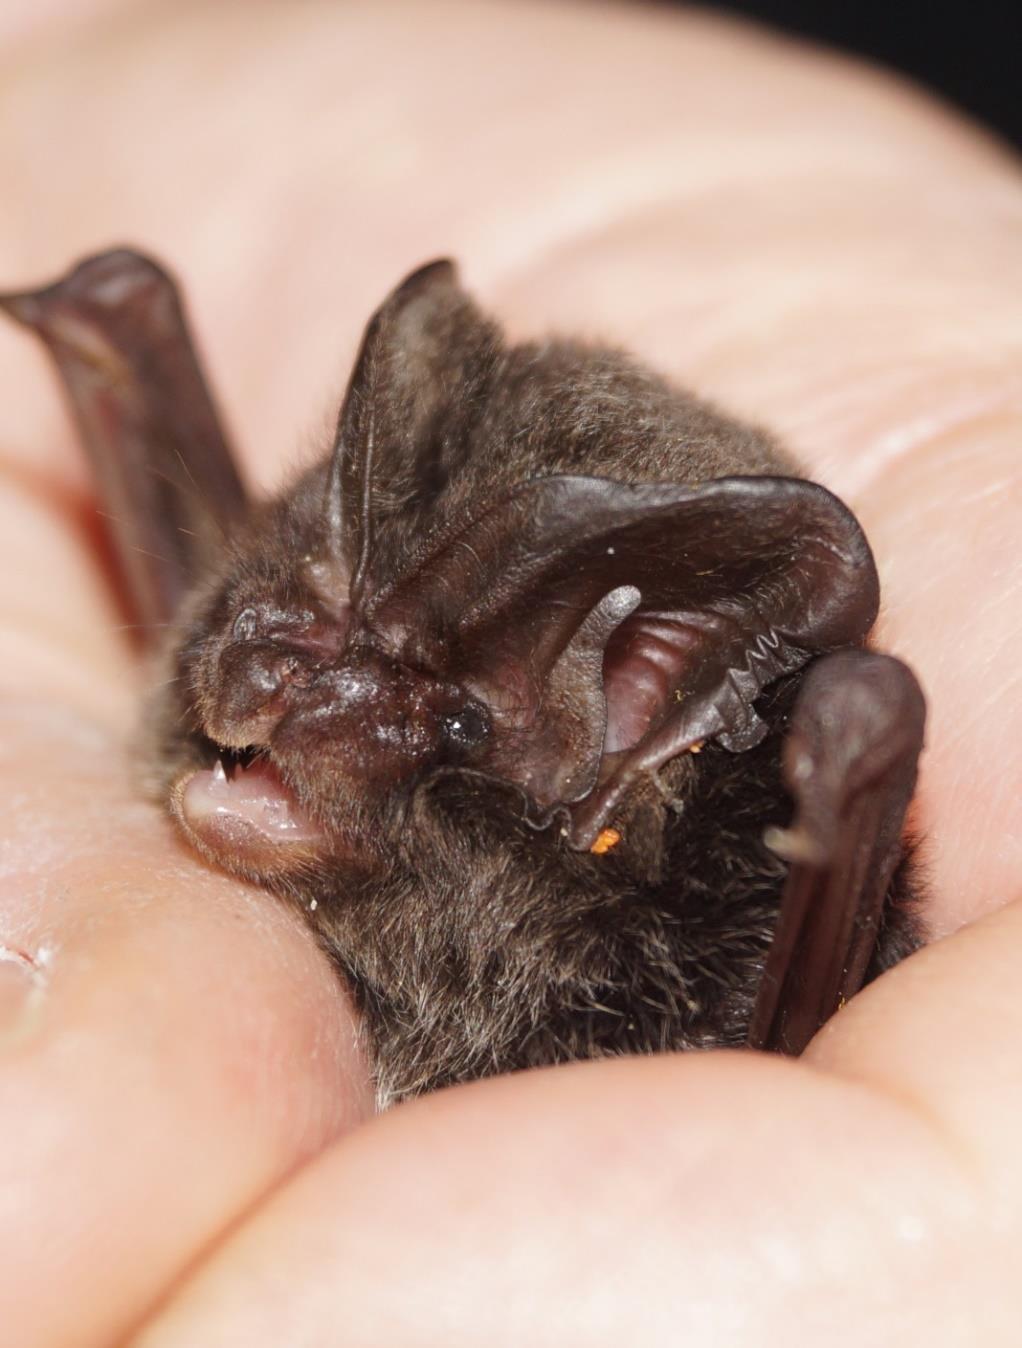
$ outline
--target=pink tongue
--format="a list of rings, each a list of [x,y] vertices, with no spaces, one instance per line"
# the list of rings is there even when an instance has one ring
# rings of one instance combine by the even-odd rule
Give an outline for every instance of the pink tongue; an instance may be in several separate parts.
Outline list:
[[[232,781],[228,779],[219,761],[213,769],[196,772],[187,782],[181,800],[182,811],[188,822],[199,831],[228,832],[240,825],[243,830],[255,830],[272,843],[308,842],[321,838],[321,830],[305,815],[272,766],[264,760],[256,760],[250,767],[237,769]]]

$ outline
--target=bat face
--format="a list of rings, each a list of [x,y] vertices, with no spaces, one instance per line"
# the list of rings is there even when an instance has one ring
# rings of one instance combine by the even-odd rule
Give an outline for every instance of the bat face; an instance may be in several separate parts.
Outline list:
[[[618,1052],[750,1042],[796,1050],[865,976],[882,929],[887,962],[909,944],[907,919],[890,895],[922,731],[922,698],[905,666],[861,650],[879,601],[874,561],[856,520],[831,493],[798,477],[773,443],[666,384],[619,353],[562,341],[511,347],[461,288],[449,262],[421,268],[388,297],[367,328],[328,456],[273,502],[246,503],[189,341],[172,284],[151,261],[124,252],[90,260],[55,288],[2,301],[43,333],[63,372],[103,491],[129,520],[121,551],[130,568],[141,544],[163,564],[134,578],[142,618],[176,622],[162,685],[147,714],[151,775],[189,839],[209,860],[297,899],[361,998],[383,1101],[510,1067]],[[153,502],[154,479],[170,499]]]
[[[333,551],[322,513],[326,474],[318,468],[287,498],[275,504],[245,537],[242,553],[194,607],[185,639],[173,649],[173,707],[157,708],[156,723],[191,724],[187,737],[176,730],[157,749],[174,813],[194,843],[220,865],[251,878],[288,884],[290,877],[321,876],[316,889],[327,903],[341,871],[370,871],[393,851],[387,833],[407,810],[416,787],[430,774],[472,763],[491,732],[486,706],[458,680],[401,660],[361,622],[351,602],[350,575]]]

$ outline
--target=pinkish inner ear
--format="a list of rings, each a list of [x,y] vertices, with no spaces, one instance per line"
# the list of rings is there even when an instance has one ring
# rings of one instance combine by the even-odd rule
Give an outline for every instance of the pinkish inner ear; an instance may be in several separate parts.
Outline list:
[[[651,730],[656,728],[670,711],[678,693],[684,691],[684,676],[699,657],[698,646],[705,643],[705,635],[665,615],[644,613],[624,621],[611,638],[605,654],[603,671],[607,718],[603,752],[609,754],[632,748]]]

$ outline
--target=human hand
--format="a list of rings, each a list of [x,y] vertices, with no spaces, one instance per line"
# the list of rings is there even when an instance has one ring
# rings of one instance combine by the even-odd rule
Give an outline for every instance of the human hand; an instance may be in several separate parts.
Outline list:
[[[165,256],[183,278],[208,360],[256,482],[274,484],[301,440],[321,442],[365,315],[406,268],[438,252],[460,257],[470,285],[521,333],[553,326],[616,339],[730,409],[770,424],[859,514],[878,554],[886,600],[879,644],[912,662],[929,694],[932,718],[915,823],[926,836],[936,934],[1001,910],[916,957],[843,1010],[799,1063],[722,1053],[557,1069],[451,1091],[373,1121],[349,1011],[307,933],[269,896],[207,871],[133,794],[123,747],[139,684],[88,516],[88,480],[45,367],[21,333],[0,331],[1,603],[5,612],[3,771],[8,814],[0,942],[37,960],[0,964],[9,1012],[1,1073],[4,1331],[20,1346],[115,1343],[163,1297],[165,1305],[139,1345],[382,1344],[852,1341],[1012,1342],[1020,1309],[1009,1272],[1019,1232],[1017,925],[1019,764],[1003,752],[1019,741],[1017,568],[1019,187],[1014,165],[984,138],[878,75],[689,13],[465,3],[301,8],[262,4],[101,6],[72,33],[12,39],[0,96],[0,158],[10,206],[0,224],[0,282],[26,285],[95,248],[126,240]]]

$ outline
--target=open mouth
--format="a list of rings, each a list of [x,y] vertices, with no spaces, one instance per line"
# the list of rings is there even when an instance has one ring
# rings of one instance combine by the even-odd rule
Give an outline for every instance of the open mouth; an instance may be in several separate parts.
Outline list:
[[[207,848],[219,854],[226,850],[257,851],[317,843],[323,836],[321,828],[307,815],[264,750],[252,748],[240,750],[224,749],[210,742],[213,760],[212,765],[192,772],[177,785],[173,802],[184,824]]]

